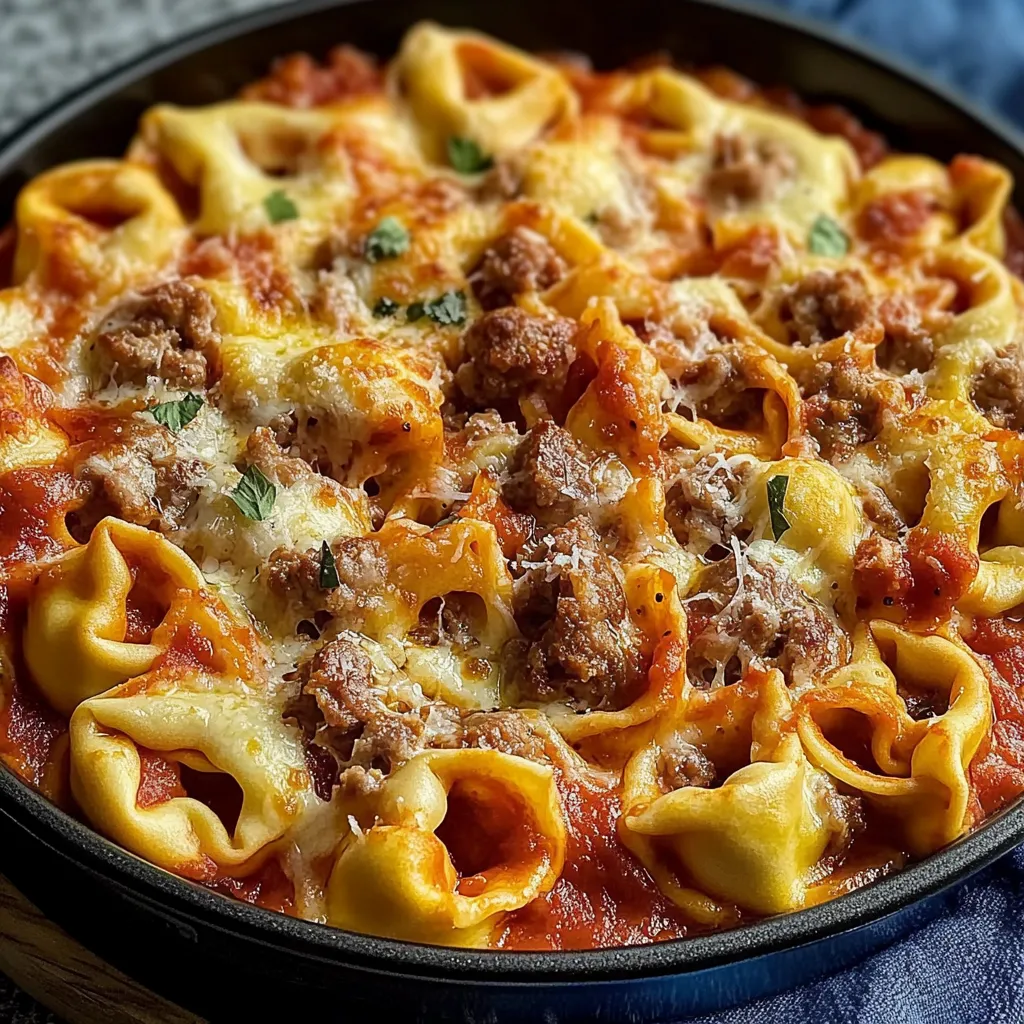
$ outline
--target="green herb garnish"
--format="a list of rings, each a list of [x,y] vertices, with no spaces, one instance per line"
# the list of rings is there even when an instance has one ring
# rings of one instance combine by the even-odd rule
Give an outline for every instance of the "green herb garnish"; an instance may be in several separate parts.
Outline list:
[[[406,312],[406,317],[408,322],[414,322],[422,318],[425,314],[425,305],[421,302],[414,302],[409,305]]]
[[[447,140],[447,151],[450,164],[458,172],[464,174],[473,174],[488,170],[493,164],[493,158],[483,153],[478,144],[471,139],[462,137],[452,136]]]
[[[326,540],[322,542],[320,554],[319,585],[321,589],[326,590],[336,589],[341,585],[334,555]]]
[[[395,315],[400,308],[400,304],[393,300],[387,297],[381,297],[376,303],[372,310],[373,316],[378,318]]]
[[[826,215],[822,214],[818,216],[810,230],[808,238],[808,248],[813,254],[830,257],[842,257],[848,252],[850,243],[849,238],[837,222]]]
[[[156,421],[174,433],[178,433],[181,429],[193,420],[204,403],[203,398],[189,392],[183,399],[161,403],[148,410]]]
[[[276,488],[256,465],[250,465],[244,472],[240,481],[230,496],[243,515],[254,521],[263,521],[270,517],[276,498]]]
[[[777,542],[785,532],[791,528],[791,524],[786,518],[784,512],[784,501],[788,487],[789,477],[784,475],[775,475],[767,481],[767,495],[769,512],[774,540]]]
[[[466,297],[463,291],[450,291],[444,293],[439,297],[424,304],[423,310],[429,318],[439,325],[461,325],[466,320]]]
[[[369,263],[376,263],[382,260],[395,258],[408,250],[410,238],[409,233],[401,222],[393,216],[388,216],[383,218],[374,230],[367,236],[364,247],[364,256]]]
[[[297,219],[299,215],[298,208],[283,190],[276,190],[266,196],[263,201],[263,205],[269,220],[275,224],[286,221]]]

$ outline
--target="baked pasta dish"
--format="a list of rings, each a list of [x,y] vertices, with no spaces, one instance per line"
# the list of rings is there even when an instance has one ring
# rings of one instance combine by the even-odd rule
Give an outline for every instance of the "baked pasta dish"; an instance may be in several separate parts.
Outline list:
[[[1024,791],[1024,375],[1019,225],[1005,214],[1012,181],[1004,168],[967,154],[948,163],[894,152],[840,108],[811,106],[718,69],[683,74],[662,61],[601,74],[575,54],[531,56],[478,34],[418,24],[387,66],[344,46],[322,63],[292,55],[229,103],[146,112],[124,160],[89,160],[45,171],[22,190],[0,248],[0,757],[49,799],[152,864],[238,899],[341,928],[418,942],[511,949],[607,947],[689,936],[816,905],[949,845]]]

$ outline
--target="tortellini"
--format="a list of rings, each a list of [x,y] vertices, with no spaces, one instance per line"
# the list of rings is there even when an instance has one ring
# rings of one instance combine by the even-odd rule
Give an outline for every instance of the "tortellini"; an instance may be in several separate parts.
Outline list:
[[[329,921],[336,926],[415,941],[481,945],[499,914],[521,907],[552,887],[564,861],[566,837],[561,807],[551,768],[493,750],[432,751],[415,757],[386,780],[376,805],[374,823],[365,831],[357,826],[343,846],[330,878],[327,895]]]
[[[210,880],[219,873],[244,873],[256,866],[258,855],[281,836],[313,797],[300,738],[258,696],[243,692],[224,692],[224,683],[197,678],[184,679],[166,691],[162,686],[141,690],[132,683],[81,703],[71,720],[71,782],[75,797],[93,824],[123,845],[163,867],[194,878]],[[165,797],[158,788],[145,799],[147,782],[145,762],[154,752],[168,762],[202,774],[222,773],[232,778],[242,793],[236,822],[224,821],[213,807],[183,791]]]
[[[827,776],[810,764],[794,731],[781,731],[779,724],[789,713],[789,697],[779,672],[765,675],[747,706],[732,709],[740,724],[735,735],[722,736],[716,715],[702,720],[694,705],[702,702],[702,694],[693,695],[682,721],[636,753],[626,767],[620,835],[625,843],[635,852],[670,897],[696,919],[709,924],[724,924],[730,919],[729,905],[766,914],[785,912],[803,906],[814,879],[814,869],[838,826],[827,805],[835,790]],[[729,774],[717,789],[689,785],[665,792],[659,780],[661,758],[668,743],[694,743],[710,748],[725,746],[743,748],[719,752],[724,762],[737,757],[745,765]]]
[[[131,637],[132,593],[136,587],[167,610],[180,590],[194,591],[203,588],[204,579],[192,560],[158,534],[110,517],[97,524],[87,545],[69,552],[42,574],[30,600],[23,639],[25,660],[32,677],[47,701],[58,711],[68,716],[81,702],[149,669],[162,649],[146,637]]]
[[[915,636],[888,622],[875,621],[863,632],[852,665],[840,670],[831,685],[804,694],[798,709],[799,734],[810,757],[833,777],[858,791],[898,822],[914,855],[926,855],[953,840],[971,823],[967,820],[970,792],[968,769],[990,724],[990,701],[985,673],[963,645],[941,635]],[[843,710],[867,717],[872,729],[871,751],[876,765],[862,766],[828,741],[829,727]],[[904,684],[926,695],[925,707],[937,702],[939,708],[926,718],[913,719],[897,687]],[[888,651],[891,668],[882,661],[881,651]]]

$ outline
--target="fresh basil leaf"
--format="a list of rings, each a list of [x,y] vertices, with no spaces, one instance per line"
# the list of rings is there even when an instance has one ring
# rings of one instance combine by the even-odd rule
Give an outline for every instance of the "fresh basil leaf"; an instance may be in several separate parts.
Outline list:
[[[174,433],[178,432],[195,418],[204,403],[203,398],[189,392],[183,399],[161,403],[148,410],[156,421]]]
[[[276,190],[266,196],[263,201],[263,205],[269,220],[274,224],[299,218],[298,208],[283,190]]]
[[[394,315],[401,308],[399,303],[387,297],[381,297],[373,307],[372,312],[374,317],[380,318]]]
[[[409,305],[407,309],[406,316],[408,322],[414,322],[422,318],[425,314],[425,307],[423,303],[419,302],[414,302]]]
[[[245,471],[240,481],[230,496],[243,515],[254,521],[264,521],[270,517],[276,498],[276,488],[256,465],[250,465]]]
[[[791,524],[784,515],[784,501],[788,487],[789,477],[785,475],[775,475],[767,481],[767,495],[769,512],[774,540],[778,541],[785,532],[791,528]]]
[[[340,584],[335,558],[329,545],[325,539],[322,543],[320,554],[319,585],[321,589],[328,590],[339,588]]]
[[[429,318],[439,325],[460,325],[466,321],[466,297],[463,291],[449,291],[424,305],[424,311]]]
[[[452,136],[447,140],[447,151],[450,164],[458,173],[469,174],[478,173],[489,169],[493,164],[493,158],[483,153],[478,144],[474,140],[462,137]]]
[[[817,217],[810,230],[808,240],[808,248],[813,254],[830,257],[842,257],[848,252],[850,244],[849,238],[838,223],[826,215],[822,214]]]
[[[407,251],[410,241],[409,233],[401,222],[393,216],[387,216],[382,219],[374,230],[367,236],[364,246],[364,257],[371,265],[382,260],[394,258]]]

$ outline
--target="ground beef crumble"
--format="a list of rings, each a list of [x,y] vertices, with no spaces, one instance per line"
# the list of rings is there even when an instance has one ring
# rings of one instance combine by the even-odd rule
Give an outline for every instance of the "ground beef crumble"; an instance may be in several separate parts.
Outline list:
[[[159,378],[172,387],[202,389],[214,383],[219,371],[219,350],[220,336],[214,326],[216,311],[208,292],[186,280],[177,280],[157,287],[126,303],[112,313],[109,320],[126,322],[102,331],[95,340],[94,348],[98,372],[118,385],[127,383],[142,385],[150,378]]]

